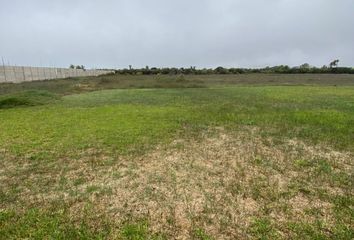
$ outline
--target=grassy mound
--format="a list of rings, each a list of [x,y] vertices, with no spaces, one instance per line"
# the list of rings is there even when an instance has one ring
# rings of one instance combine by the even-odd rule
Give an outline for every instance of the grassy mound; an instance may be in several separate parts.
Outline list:
[[[11,94],[0,96],[0,109],[14,108],[15,107],[22,106],[20,107],[27,106],[31,106],[47,104],[59,98],[58,97],[58,96],[50,92],[46,91],[30,90],[32,91],[27,91]]]

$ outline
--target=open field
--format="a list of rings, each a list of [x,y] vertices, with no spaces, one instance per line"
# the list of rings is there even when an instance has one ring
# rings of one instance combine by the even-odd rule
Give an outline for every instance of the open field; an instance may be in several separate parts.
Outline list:
[[[26,90],[45,90],[59,94],[70,94],[107,89],[112,89],[161,88],[197,88],[230,85],[272,85],[276,86],[283,85],[309,85],[332,86],[354,86],[354,75],[342,74],[242,74],[236,75],[228,74],[226,75],[109,75],[97,77],[57,79],[46,81],[25,82],[18,84],[0,84],[0,94],[15,92]]]
[[[255,74],[250,75],[166,76],[128,76],[118,75],[74,79],[66,79],[17,84],[0,84],[0,239],[30,238],[35,239],[275,239],[354,239],[354,75],[265,75]]]

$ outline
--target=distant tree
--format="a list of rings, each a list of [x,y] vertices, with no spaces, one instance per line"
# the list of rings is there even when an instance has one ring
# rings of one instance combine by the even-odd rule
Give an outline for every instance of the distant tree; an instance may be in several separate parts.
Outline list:
[[[339,60],[337,59],[333,61],[329,64],[330,69],[331,68],[333,68],[338,66]]]
[[[72,64],[68,67],[71,69],[80,69],[85,70],[85,66],[83,65],[76,65],[76,66]]]
[[[164,74],[169,74],[170,73],[170,69],[168,68],[163,68],[159,70],[159,73]]]
[[[221,67],[217,67],[214,71],[216,72],[214,73],[221,74],[227,74],[228,73],[228,69],[226,69],[220,66]]]
[[[290,67],[286,65],[281,65],[272,67],[267,67],[262,71],[264,72],[273,73],[271,72],[282,73],[286,73],[290,71]]]
[[[176,74],[174,75],[178,74],[178,69],[176,68],[171,68],[170,70],[170,74]]]
[[[85,70],[85,67],[82,65],[78,65],[74,68],[76,69],[80,69]]]
[[[307,63],[303,63],[305,64],[300,65],[300,69],[310,69],[310,65]]]

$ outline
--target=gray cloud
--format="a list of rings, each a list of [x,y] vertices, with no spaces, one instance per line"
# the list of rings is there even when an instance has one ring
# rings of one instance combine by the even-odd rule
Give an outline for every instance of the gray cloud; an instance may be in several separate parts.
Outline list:
[[[151,66],[183,66],[214,67],[218,66],[253,67],[281,64],[298,65],[305,62],[320,66],[335,58],[340,58],[341,65],[354,66],[354,0],[348,0],[211,0],[196,0],[192,1],[182,0],[104,0],[100,1],[86,0],[60,0],[55,1],[35,0],[31,1],[19,0],[0,0],[0,55],[13,64],[22,65],[36,65],[67,66],[71,63],[82,64],[88,67],[125,67],[131,64],[136,67]]]

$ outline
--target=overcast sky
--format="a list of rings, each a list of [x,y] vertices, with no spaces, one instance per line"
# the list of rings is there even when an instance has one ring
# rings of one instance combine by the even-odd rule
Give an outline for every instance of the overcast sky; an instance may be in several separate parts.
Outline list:
[[[122,68],[131,65],[135,67],[152,66],[181,67],[197,66],[198,68],[223,66],[230,67],[259,67],[283,64],[294,66],[307,62],[313,65],[321,66],[336,58],[340,59],[340,66],[354,66],[354,0],[99,0],[0,0],[0,54],[9,64],[40,66],[57,66],[67,67],[71,63],[83,65],[87,67],[107,67]]]

